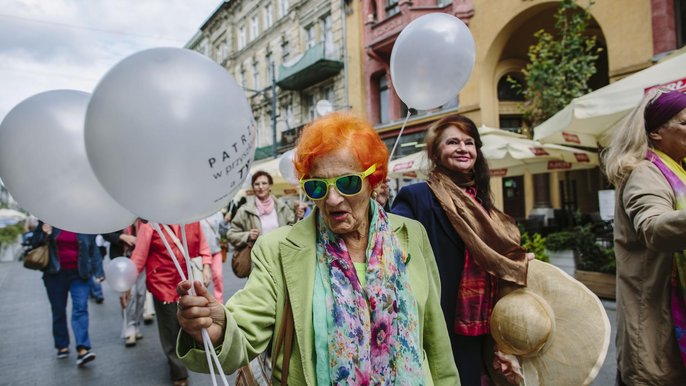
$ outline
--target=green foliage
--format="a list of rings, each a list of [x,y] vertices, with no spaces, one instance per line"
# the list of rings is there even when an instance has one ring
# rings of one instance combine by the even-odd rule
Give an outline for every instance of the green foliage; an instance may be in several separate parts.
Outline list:
[[[526,232],[522,232],[521,237],[521,244],[527,251],[535,254],[535,258],[542,261],[547,262],[549,261],[549,256],[545,253],[546,243],[546,238],[542,237],[539,233],[534,233],[532,237]]]
[[[603,242],[599,242],[598,239],[604,237],[607,232],[606,228],[600,227],[596,224],[589,223],[584,225],[576,226],[573,231],[565,231],[549,234],[546,239],[546,247],[548,250],[555,251],[570,249],[574,251],[575,265],[578,270],[590,271],[614,274],[616,270],[616,262],[613,247],[605,247]]]
[[[537,43],[529,47],[529,62],[523,72],[526,83],[523,88],[511,79],[514,87],[519,88],[526,101],[522,109],[524,119],[533,126],[540,124],[560,110],[574,99],[589,92],[588,80],[596,71],[595,62],[601,49],[596,46],[596,37],[585,34],[591,17],[589,11],[578,6],[574,0],[563,0],[555,16],[555,34],[540,30],[534,34]],[[593,5],[594,1],[590,1],[589,8]]]
[[[561,251],[565,250],[574,249],[576,240],[576,236],[575,232],[569,231],[562,231],[547,235],[545,243],[546,248],[551,251]]]
[[[9,225],[3,228],[0,228],[0,245],[7,244],[11,244],[17,242],[18,237],[23,233],[23,223],[18,223],[13,225]]]

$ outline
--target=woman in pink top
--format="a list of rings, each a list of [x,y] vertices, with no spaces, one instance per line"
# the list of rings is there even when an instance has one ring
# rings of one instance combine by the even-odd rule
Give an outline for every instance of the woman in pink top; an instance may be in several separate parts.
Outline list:
[[[178,296],[176,292],[176,287],[181,280],[180,276],[174,263],[158,233],[147,223],[139,223],[137,231],[137,241],[131,257],[139,273],[146,268],[146,284],[148,289],[153,296],[158,329],[161,343],[170,367],[170,374],[174,385],[179,386],[187,385],[188,372],[186,368],[178,358],[175,352],[176,341],[180,328],[176,315]],[[202,257],[203,267],[203,282],[207,287],[211,279],[210,265],[212,260],[210,249],[203,233],[199,221],[185,225],[189,256],[194,257],[198,256]],[[172,249],[182,268],[187,278],[188,276],[182,253],[178,245],[182,243],[181,229],[179,225],[170,225],[171,235],[161,226],[167,242]],[[129,293],[124,293],[121,298],[124,304],[128,303]]]

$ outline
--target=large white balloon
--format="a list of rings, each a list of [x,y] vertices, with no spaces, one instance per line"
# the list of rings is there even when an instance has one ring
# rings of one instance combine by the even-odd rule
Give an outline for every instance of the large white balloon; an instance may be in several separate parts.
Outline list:
[[[187,223],[207,217],[226,205],[247,177],[255,150],[255,128],[251,110],[243,91],[225,69],[196,52],[179,48],[155,48],[139,52],[126,58],[112,68],[96,86],[87,110],[85,139],[88,158],[98,178],[114,199],[140,217],[160,223]]]
[[[294,161],[294,150],[289,150],[281,155],[279,161],[279,169],[280,173],[285,180],[292,185],[297,185],[299,182],[293,161]]]
[[[469,79],[475,63],[475,45],[473,37],[468,28],[460,19],[445,13],[432,13],[420,17],[408,24],[401,32],[395,42],[391,55],[390,63],[392,83],[398,96],[409,107],[421,110],[426,110],[436,108],[455,98]]]
[[[48,224],[74,232],[95,234],[115,231],[130,225],[136,217],[109,196],[94,174],[87,159],[84,143],[84,120],[90,94],[74,90],[54,90],[35,95],[24,100],[11,110],[0,125],[0,176],[8,190],[21,206]]]
[[[110,286],[114,290],[118,292],[124,292],[129,290],[136,281],[138,273],[134,263],[128,257],[120,256],[115,258],[106,265],[104,269],[105,271],[105,280]]]

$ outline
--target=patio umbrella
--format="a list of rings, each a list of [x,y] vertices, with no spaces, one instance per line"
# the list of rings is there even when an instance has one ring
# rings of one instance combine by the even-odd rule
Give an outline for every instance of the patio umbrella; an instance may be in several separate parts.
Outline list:
[[[518,136],[500,133],[504,130],[492,129],[489,135],[483,135],[481,139],[483,143],[482,152],[488,162],[492,177],[502,177],[519,176],[528,172],[533,174],[586,169],[598,166],[598,157],[597,153],[554,144],[544,144]],[[419,178],[426,179],[430,169],[430,164],[425,150],[397,159],[389,163],[389,177],[394,178]]]
[[[390,162],[389,161],[388,174],[390,178],[417,178],[426,179],[431,167],[425,150],[396,159]],[[496,136],[510,138],[526,138],[524,135],[496,128],[487,127],[482,125],[478,130],[483,142],[485,136]]]
[[[681,50],[669,56],[657,64],[590,93],[574,99],[571,103],[543,123],[534,128],[534,139],[543,143],[553,143],[596,148],[600,145],[605,146],[609,141],[609,136],[627,114],[639,104],[644,95],[646,89],[659,85],[663,85],[676,89],[682,88],[686,80],[686,53]]]

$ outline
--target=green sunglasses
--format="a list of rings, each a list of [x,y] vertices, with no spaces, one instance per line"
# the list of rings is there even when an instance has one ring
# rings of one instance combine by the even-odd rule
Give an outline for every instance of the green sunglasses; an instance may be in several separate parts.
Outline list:
[[[321,178],[301,179],[300,183],[308,197],[313,200],[319,200],[324,199],[327,195],[329,190],[329,186],[334,186],[339,193],[344,196],[353,196],[359,194],[362,189],[364,179],[376,171],[376,165],[372,164],[367,170],[361,173],[351,174],[329,178]]]

